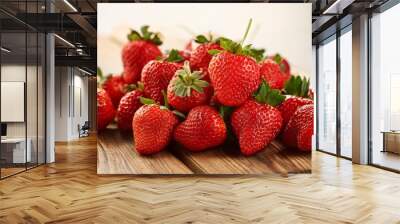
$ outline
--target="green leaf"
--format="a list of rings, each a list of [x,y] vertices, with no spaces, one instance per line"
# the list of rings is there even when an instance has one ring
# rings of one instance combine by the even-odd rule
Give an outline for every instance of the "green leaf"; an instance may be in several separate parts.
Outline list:
[[[148,31],[149,27],[150,26],[146,25],[141,27],[141,32],[143,36],[143,39],[149,40],[151,36],[152,33]]]
[[[268,84],[267,84],[265,80],[262,80],[262,82],[258,90],[258,95],[257,93],[255,97],[256,101],[257,101],[261,103],[265,103],[267,98],[267,95],[270,90],[270,88]]]
[[[203,88],[209,86],[209,83],[207,81],[201,80],[196,80],[192,83],[196,86],[198,86]]]
[[[271,89],[267,82],[264,80],[262,80],[262,82],[260,86],[256,95],[255,96],[255,100],[260,103],[268,104],[272,106],[276,106],[282,103],[285,98],[285,96],[281,94],[279,90]]]
[[[197,43],[201,43],[200,44],[211,42],[203,35],[200,35],[196,36],[195,42]]]
[[[194,86],[190,86],[192,87],[187,89],[191,89],[191,88],[200,93],[203,93],[204,91],[202,87],[196,85],[192,85]],[[189,94],[188,96],[190,96]]]
[[[268,95],[267,98],[267,103],[272,106],[276,106],[280,104],[285,100],[285,96],[281,94],[279,90],[273,89],[272,89]]]
[[[143,97],[140,97],[140,102],[145,105],[157,104],[156,103],[153,99],[151,99]]]
[[[162,44],[162,40],[160,38],[158,33],[155,33],[153,37],[151,39],[152,42],[157,45],[161,45]]]
[[[282,60],[282,58],[280,54],[276,54],[273,59],[277,64],[281,64]]]
[[[141,40],[143,39],[140,34],[141,33],[136,32],[138,31],[132,30],[131,31],[128,35],[128,37],[127,35],[129,41],[134,41]]]
[[[285,83],[285,93],[291,95],[293,95],[301,97],[308,97],[308,93],[310,82],[308,81],[310,80],[305,77],[303,79],[301,76],[297,75],[295,76],[291,76],[289,80]]]
[[[173,49],[169,52],[168,59],[167,57],[166,61],[171,62],[179,62],[185,59],[180,55],[178,50],[174,49]]]
[[[211,55],[216,55],[222,52],[221,50],[215,49],[211,49],[213,50],[209,50],[208,53]]]

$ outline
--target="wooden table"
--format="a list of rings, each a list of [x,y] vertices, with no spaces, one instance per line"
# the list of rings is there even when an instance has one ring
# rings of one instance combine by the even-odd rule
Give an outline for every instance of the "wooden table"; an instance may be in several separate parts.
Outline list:
[[[140,156],[134,149],[134,145],[131,134],[123,133],[117,130],[108,129],[98,135],[97,150],[98,150],[97,173],[100,174],[274,174],[274,173],[286,175],[289,173],[311,173],[311,153],[300,152],[293,150],[286,149],[280,142],[276,141],[272,143],[264,150],[250,157],[243,156],[236,145],[225,145],[218,148],[196,153],[185,150],[183,147],[176,143],[172,143],[166,150],[151,156]]]

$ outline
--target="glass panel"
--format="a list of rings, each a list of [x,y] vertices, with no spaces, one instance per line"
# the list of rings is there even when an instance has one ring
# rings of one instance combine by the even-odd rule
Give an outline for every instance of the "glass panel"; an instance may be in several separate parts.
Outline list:
[[[332,153],[336,153],[336,40],[334,37],[333,40],[325,44],[319,46],[318,51],[318,67],[319,65],[318,74],[318,149]]]
[[[27,68],[27,93],[26,98],[27,108],[26,106],[27,114],[27,150],[31,152],[30,155],[30,159],[27,164],[28,168],[36,166],[38,158],[37,135],[38,130],[37,107],[37,89],[38,69],[37,65],[38,61],[38,52],[37,45],[38,37],[36,32],[30,32],[26,34],[28,39],[27,44],[27,51],[28,55]]]
[[[38,66],[38,75],[37,79],[38,83],[38,137],[38,164],[42,164],[45,163],[45,126],[45,61],[46,57],[45,50],[45,35],[40,33],[39,32],[38,39],[39,37],[38,44],[38,57],[39,61]]]
[[[398,52],[400,52],[400,47],[399,43],[400,37],[400,33],[399,29],[393,29],[393,27],[398,27],[398,21],[400,21],[400,4],[380,14],[374,15],[372,19],[372,75],[371,79],[372,95],[371,103],[372,139],[372,163],[400,171],[400,105],[398,97],[400,94],[400,67],[398,57]],[[387,132],[386,134],[381,132]]]
[[[2,50],[1,54],[1,120],[3,128],[1,144],[2,177],[8,176],[25,170],[26,162],[31,160],[31,151],[26,151],[26,138],[25,107],[25,96],[27,67],[26,66],[26,33],[24,32],[14,33],[1,33],[1,39],[2,47],[8,49],[7,51]]]
[[[340,70],[341,68],[340,77],[340,109],[341,131],[341,155],[347,157],[352,158],[352,34],[351,30],[341,35],[340,40]]]

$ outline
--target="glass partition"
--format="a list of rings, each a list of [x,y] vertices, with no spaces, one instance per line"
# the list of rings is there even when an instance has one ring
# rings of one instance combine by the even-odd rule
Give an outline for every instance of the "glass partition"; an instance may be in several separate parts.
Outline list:
[[[352,34],[351,25],[342,32],[340,39],[340,155],[349,158],[353,157],[352,156]]]
[[[1,34],[1,44],[2,48],[8,51],[2,50],[1,63],[1,119],[2,129],[1,150],[2,168],[1,173],[3,178],[25,170],[27,162],[31,162],[31,154],[32,152],[27,144],[26,137],[27,132],[25,106],[26,101],[27,50],[26,46],[27,39],[26,32],[14,32],[4,33]]]
[[[317,111],[318,127],[318,150],[336,154],[336,127],[336,99],[337,95],[336,86],[336,37],[334,36],[325,42],[319,45],[318,50],[318,97],[318,106]]]
[[[0,66],[0,94],[1,92],[0,103],[1,143],[0,146],[0,177],[1,179],[37,166],[44,163],[46,158],[45,141],[45,95],[46,91],[45,78],[45,64],[46,55],[45,48],[46,40],[44,34],[7,14],[0,12],[0,19],[7,19],[7,23],[0,22],[0,45],[1,49]],[[20,1],[16,4],[9,2],[0,1],[0,7],[14,8],[19,13],[39,13],[43,12],[44,1]]]
[[[370,119],[372,123],[370,132],[371,136],[371,146],[370,159],[372,164],[395,170],[400,171],[400,101],[398,97],[400,94],[400,67],[398,55],[400,51],[400,30],[393,27],[397,27],[400,20],[400,3],[382,13],[374,15],[371,20],[372,47],[371,52],[372,65],[371,78],[371,92],[370,105],[371,103]]]

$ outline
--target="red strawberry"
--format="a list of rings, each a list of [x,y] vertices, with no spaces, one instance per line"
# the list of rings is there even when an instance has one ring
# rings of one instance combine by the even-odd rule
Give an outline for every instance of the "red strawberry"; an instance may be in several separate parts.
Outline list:
[[[208,51],[213,49],[222,50],[222,48],[218,45],[220,44],[212,43],[205,43],[201,44],[192,51],[190,58],[190,62],[192,66],[195,70],[202,69],[207,70],[212,57],[212,56]]]
[[[170,82],[168,86],[168,90],[167,95],[169,104],[181,112],[187,112],[196,106],[203,105],[208,103],[212,93],[212,91],[209,86],[208,82],[202,80],[202,73],[198,71],[194,71],[192,74],[188,61],[185,61],[183,69],[177,71],[175,76]]]
[[[283,140],[284,144],[290,147],[296,148],[302,151],[311,151],[311,146],[313,131],[313,116],[314,108],[313,104],[310,104],[299,107],[291,118],[288,124],[283,132]]]
[[[179,55],[185,60],[190,60],[191,54],[190,52],[185,50],[181,50],[180,52],[179,50]]]
[[[169,83],[172,78],[177,70],[182,66],[175,62],[182,61],[182,57],[180,57],[178,51],[172,50],[169,55],[169,57],[162,61],[153,60],[146,64],[142,71],[142,76],[141,80],[144,85],[144,92],[147,97],[149,97],[159,103],[163,103],[163,98],[162,91],[167,89]]]
[[[133,133],[136,151],[143,155],[148,155],[156,153],[162,151],[169,143],[172,137],[174,128],[178,124],[178,120],[172,111],[168,110],[166,107],[154,104],[144,105],[138,109],[134,115],[132,123]],[[144,104],[149,103],[142,100]]]
[[[142,105],[140,101],[140,97],[144,96],[144,94],[142,90],[144,88],[140,87],[139,88],[130,92],[129,92],[122,97],[119,105],[117,111],[117,121],[118,127],[120,130],[127,131],[131,131],[132,129],[132,121],[134,114]]]
[[[274,60],[280,67],[280,70],[284,73],[285,73],[290,76],[291,73],[290,66],[287,60],[284,58],[279,54],[276,54],[267,58]]]
[[[128,35],[129,43],[125,45],[122,51],[122,59],[124,67],[124,71],[123,76],[125,82],[129,84],[137,82],[140,78],[141,73],[142,69],[150,60],[153,60],[163,55],[157,45],[163,44],[159,38],[158,33],[148,32],[148,26],[143,26],[141,29],[142,35],[136,31],[132,30],[130,34]]]
[[[278,108],[281,111],[283,119],[283,126],[285,127],[289,121],[291,117],[299,107],[308,104],[313,104],[313,100],[310,99],[306,97],[308,97],[309,87],[309,80],[305,78],[301,78],[300,76],[292,76],[285,86],[285,90],[287,94],[293,95],[293,96],[286,99]]]
[[[280,89],[284,88],[284,84],[290,79],[290,74],[285,73],[281,71],[279,64],[275,62],[276,61],[269,59],[264,60],[260,65],[260,69],[261,77],[265,80],[266,80],[270,87],[274,89]]]
[[[217,111],[213,107],[205,105],[194,107],[191,111],[190,111],[185,121],[184,121],[176,127],[174,134],[174,139],[181,144],[186,148],[191,151],[203,151],[207,149],[215,147],[219,145],[223,144],[226,138],[227,134],[226,126],[223,119]]]
[[[119,104],[121,98],[125,95],[126,91],[127,85],[124,81],[122,76],[118,75],[118,76],[109,75],[106,79],[102,84],[102,88],[107,92],[111,99],[115,108],[117,108]]]
[[[243,154],[248,156],[256,153],[262,150],[273,140],[274,140],[279,133],[282,126],[282,118],[279,110],[274,107],[284,100],[284,96],[280,95],[279,91],[270,89],[267,83],[263,81],[258,92],[254,100],[249,100],[233,112],[231,116],[231,122],[233,130],[239,141],[240,149]]]
[[[257,88],[260,82],[260,73],[259,68],[255,60],[247,56],[238,55],[228,52],[222,52],[212,58],[209,68],[210,78],[216,97],[223,105],[230,106],[238,106],[244,103]]]
[[[210,63],[208,69],[212,85],[214,89],[216,97],[223,105],[230,106],[239,106],[249,99],[252,93],[256,90],[260,83],[260,69],[255,59],[254,58],[258,59],[262,57],[263,50],[258,50],[250,48],[250,45],[242,46],[242,44],[248,33],[251,23],[251,19],[250,21],[243,39],[240,43],[236,43],[226,38],[220,38],[220,44],[224,51],[216,50],[211,50],[210,53],[215,54]]]
[[[112,104],[111,98],[110,98],[105,90],[101,89],[97,89],[97,130],[100,131],[106,128],[110,122],[112,122],[114,118],[115,114],[115,110]]]

